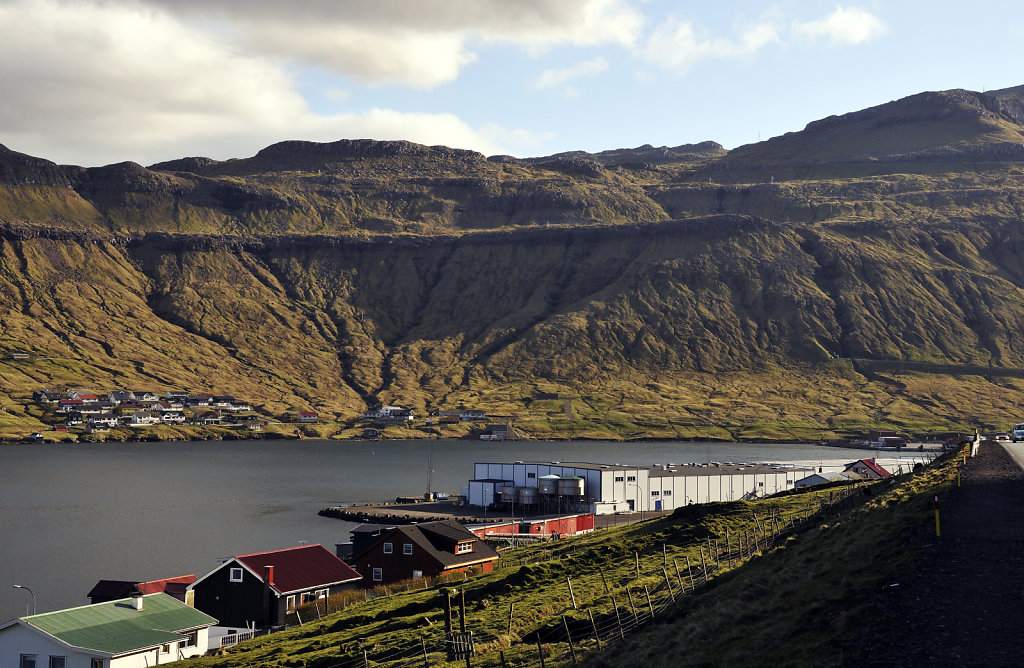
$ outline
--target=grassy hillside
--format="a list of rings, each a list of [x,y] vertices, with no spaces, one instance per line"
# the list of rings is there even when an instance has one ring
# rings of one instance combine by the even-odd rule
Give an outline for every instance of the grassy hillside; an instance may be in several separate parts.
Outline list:
[[[929,501],[936,492],[945,497],[955,482],[957,456],[949,456],[924,470],[882,482],[791,493],[754,502],[717,503],[681,508],[670,517],[600,530],[588,535],[503,553],[498,571],[451,584],[466,601],[466,628],[473,631],[478,648],[472,666],[537,666],[543,651],[546,665],[751,665],[751,657],[770,665],[838,665],[846,648],[835,640],[855,637],[873,591],[913,558],[934,529]],[[417,581],[339,597],[300,609],[289,621],[302,626],[246,642],[213,656],[188,661],[194,666],[356,666],[369,665],[420,666],[425,652],[430,665],[463,665],[446,661],[443,641],[445,584]]]
[[[1020,90],[929,93],[810,124],[806,130],[726,153],[713,143],[668,149],[648,147],[524,160],[400,142],[285,142],[239,160],[183,159],[146,168],[128,162],[94,169],[66,167],[0,148],[0,437],[39,429],[38,415],[24,406],[30,390],[46,386],[214,390],[245,397],[273,416],[312,407],[331,419],[322,435],[355,436],[352,418],[378,402],[408,405],[420,412],[465,406],[513,418],[524,434],[537,437],[654,438],[822,438],[880,426],[916,431],[1006,427],[1024,399],[1024,228]],[[31,362],[9,359],[17,349],[34,352]],[[560,395],[555,405],[534,398],[543,393]]]

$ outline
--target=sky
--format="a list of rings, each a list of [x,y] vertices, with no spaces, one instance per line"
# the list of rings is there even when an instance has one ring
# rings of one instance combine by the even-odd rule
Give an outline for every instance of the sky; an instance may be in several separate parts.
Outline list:
[[[1024,4],[989,0],[871,0],[843,3],[803,0],[710,2],[693,0],[43,0],[0,0],[0,145],[63,164],[96,166],[129,160],[145,165],[190,155],[223,159],[251,156],[265,146],[284,140],[395,139],[525,157],[575,150],[595,151],[644,145],[673,146],[711,140],[730,148],[801,129],[810,121],[879,104],[927,90],[962,88],[984,91],[1024,84]]]

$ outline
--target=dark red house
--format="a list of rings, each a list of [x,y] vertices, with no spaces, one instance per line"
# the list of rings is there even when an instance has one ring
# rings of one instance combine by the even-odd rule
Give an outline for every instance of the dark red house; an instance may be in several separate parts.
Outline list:
[[[364,585],[383,584],[416,578],[431,577],[450,572],[465,572],[471,568],[479,568],[482,573],[492,572],[499,555],[494,549],[484,543],[473,533],[454,520],[444,520],[389,528],[366,544],[353,555],[351,562],[364,577]]]
[[[218,619],[220,626],[240,629],[249,627],[264,628],[283,623],[286,611],[303,603],[326,597],[354,587],[362,579],[356,571],[320,544],[310,545],[232,557],[188,587],[194,593],[194,607]]]
[[[95,604],[130,597],[133,588],[137,588],[143,595],[164,592],[185,603],[187,586],[198,580],[194,574],[181,576],[150,581],[135,581],[101,580],[93,587],[87,595],[91,603]]]

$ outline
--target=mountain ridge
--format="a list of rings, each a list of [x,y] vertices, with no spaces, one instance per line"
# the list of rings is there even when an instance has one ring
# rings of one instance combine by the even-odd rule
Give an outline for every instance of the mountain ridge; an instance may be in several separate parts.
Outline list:
[[[149,166],[121,163],[95,168],[63,166],[0,147],[0,305],[7,315],[0,327],[0,350],[31,350],[38,358],[31,368],[0,359],[0,432],[38,425],[21,398],[42,384],[211,387],[246,397],[274,416],[311,407],[346,423],[375,403],[396,403],[427,412],[461,404],[513,416],[525,433],[540,437],[646,438],[820,438],[878,425],[917,430],[996,424],[1024,399],[1024,381],[1013,373],[978,376],[977,368],[1024,369],[1024,170],[1015,147],[1022,87],[983,94],[964,91],[929,93],[812,123],[802,131],[727,152],[714,142],[515,159],[405,142],[280,142],[244,160],[185,158]],[[895,127],[903,134],[868,160],[869,139],[892,138]],[[532,397],[551,393],[572,402],[571,412]],[[884,360],[895,364],[873,366],[852,360]]]

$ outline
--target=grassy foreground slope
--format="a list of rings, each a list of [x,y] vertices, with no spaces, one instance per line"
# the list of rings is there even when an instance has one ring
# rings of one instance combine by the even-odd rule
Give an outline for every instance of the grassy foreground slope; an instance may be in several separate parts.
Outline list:
[[[596,531],[592,534],[504,553],[502,569],[453,585],[466,598],[466,628],[473,631],[479,649],[473,666],[537,666],[543,651],[546,665],[729,665],[842,665],[876,590],[916,555],[934,530],[929,501],[936,492],[946,498],[955,484],[957,453],[916,472],[883,482],[787,494],[765,500],[688,506],[670,517]],[[423,665],[425,652],[429,665],[463,665],[463,661],[445,662],[443,605],[445,586],[418,581],[374,591],[375,599],[358,593],[300,609],[291,621],[302,626],[249,641],[210,657],[188,661],[189,666],[312,666]]]

